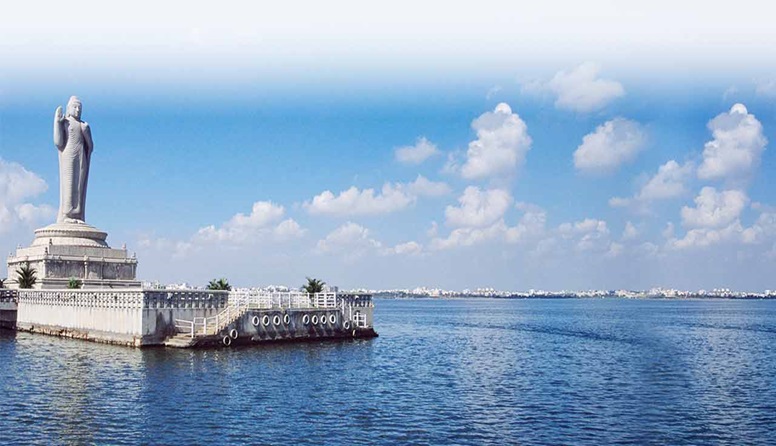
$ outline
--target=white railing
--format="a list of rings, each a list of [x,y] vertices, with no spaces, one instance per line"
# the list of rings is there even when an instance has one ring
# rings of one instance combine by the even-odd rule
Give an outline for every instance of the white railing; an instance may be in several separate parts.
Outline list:
[[[193,338],[195,335],[195,326],[193,321],[182,320],[180,319],[175,319],[175,325],[177,330],[181,333],[185,333],[189,335]]]
[[[343,317],[352,321],[356,327],[367,327],[367,317],[358,310],[354,316],[353,308],[360,306],[369,306],[371,300],[360,305],[352,299],[339,298],[335,292],[328,292],[312,294],[300,292],[239,291],[229,293],[227,306],[215,316],[194,318],[192,321],[176,319],[176,327],[179,332],[189,334],[191,337],[216,334],[244,315],[248,310],[259,309],[267,310],[278,309],[341,309]]]
[[[353,317],[353,321],[355,326],[361,328],[367,328],[367,320],[366,315],[360,312],[361,311],[356,311]]]

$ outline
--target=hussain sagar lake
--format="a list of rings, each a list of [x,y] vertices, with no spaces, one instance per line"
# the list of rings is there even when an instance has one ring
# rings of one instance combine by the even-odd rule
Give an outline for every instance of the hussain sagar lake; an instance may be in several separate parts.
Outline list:
[[[9,277],[17,275],[17,281],[8,280],[9,290],[0,290],[0,326],[23,331],[140,347],[158,345],[174,347],[219,346],[276,341],[374,337],[372,297],[367,294],[357,294],[247,291],[241,292],[202,290],[144,290],[136,277],[138,259],[129,255],[126,246],[116,250],[107,244],[107,233],[86,223],[87,188],[94,144],[89,123],[81,120],[82,102],[74,95],[68,102],[65,113],[60,106],[54,111],[53,140],[59,156],[60,204],[56,222],[35,231],[35,237],[30,246],[17,249],[7,260]],[[24,285],[22,274],[34,274],[38,280]],[[67,289],[68,284],[74,280],[82,289]]]
[[[54,115],[54,143],[59,156],[60,204],[57,222],[35,231],[34,241],[8,257],[9,272],[34,268],[40,278],[31,289],[10,281],[10,289],[0,291],[0,328],[0,361],[0,444],[414,444],[635,445],[776,444],[776,301],[753,295],[745,299],[623,299],[605,295],[584,299],[481,299],[377,298],[376,308],[369,293],[282,293],[144,289],[136,276],[138,258],[107,244],[107,233],[86,223],[86,194],[94,144],[89,125],[81,120],[82,103],[75,97]],[[123,346],[216,347],[222,348],[128,348]],[[83,289],[66,289],[71,279],[78,279]]]

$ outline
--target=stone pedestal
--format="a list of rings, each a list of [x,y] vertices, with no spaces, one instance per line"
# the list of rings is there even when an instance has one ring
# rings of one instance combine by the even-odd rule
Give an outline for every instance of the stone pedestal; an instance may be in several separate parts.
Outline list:
[[[9,286],[15,286],[16,271],[21,265],[28,264],[37,271],[38,280],[35,289],[64,289],[72,278],[80,280],[83,288],[111,288],[140,287],[141,283],[136,280],[137,258],[127,256],[127,249],[113,249],[106,242],[107,234],[85,223],[56,223],[35,231],[35,238],[30,247],[17,249],[16,253],[9,256],[7,263],[8,269]]]

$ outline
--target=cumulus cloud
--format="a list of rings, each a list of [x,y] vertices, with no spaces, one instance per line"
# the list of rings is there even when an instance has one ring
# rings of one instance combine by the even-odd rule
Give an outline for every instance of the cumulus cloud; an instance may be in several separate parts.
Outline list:
[[[627,220],[622,236],[622,240],[626,241],[628,240],[632,240],[638,237],[639,233],[638,229],[633,224],[633,223]]]
[[[682,225],[688,228],[720,228],[728,225],[737,220],[749,201],[745,193],[738,190],[728,190],[719,192],[713,187],[704,187],[695,199],[695,207],[684,206],[681,211]]]
[[[611,243],[609,239],[610,233],[607,223],[602,220],[588,218],[572,223],[563,223],[558,228],[558,232],[562,238],[574,240],[576,249],[580,251],[608,251]]]
[[[574,222],[564,223],[553,229],[546,227],[547,218],[546,211],[538,206],[522,203],[515,206],[524,212],[516,226],[510,226],[501,218],[489,225],[477,227],[472,225],[453,229],[447,237],[435,237],[431,243],[431,250],[439,251],[478,245],[490,242],[496,243],[519,244],[527,247],[532,254],[540,255],[552,252],[559,254],[572,250],[579,253],[596,253],[609,257],[622,254],[624,246],[611,240],[610,229],[605,221],[590,218]]]
[[[517,243],[533,241],[538,239],[545,233],[546,229],[547,214],[545,210],[538,206],[521,202],[516,205],[517,209],[524,212],[517,225],[506,229],[505,236],[505,240],[509,243]]]
[[[600,68],[596,63],[587,62],[582,64],[570,71],[559,71],[549,82],[540,82],[529,84],[522,89],[527,92],[536,91],[548,91],[554,94],[556,98],[555,104],[556,108],[585,113],[600,110],[617,98],[624,96],[625,90],[618,81],[599,78]]]
[[[423,250],[423,246],[415,241],[409,241],[409,242],[398,244],[395,246],[387,249],[383,251],[383,255],[401,255],[416,256],[422,254]]]
[[[318,241],[316,247],[318,253],[327,254],[340,254],[350,258],[357,258],[362,256],[373,250],[378,250],[383,247],[380,242],[372,238],[368,229],[362,226],[352,222],[347,222],[328,234],[325,238]]]
[[[54,217],[56,211],[50,205],[35,205],[28,202],[29,199],[39,196],[48,189],[46,182],[36,174],[27,170],[21,164],[6,161],[0,158],[0,233],[9,230],[17,222],[23,222],[29,224],[34,224]]]
[[[406,146],[395,149],[395,156],[398,161],[405,164],[420,164],[430,157],[440,153],[435,144],[432,143],[424,137],[420,137],[413,146]]]
[[[418,197],[440,197],[449,194],[451,191],[450,187],[444,182],[434,182],[419,174],[415,181],[406,185],[406,190],[410,195]]]
[[[742,242],[749,244],[759,244],[776,238],[776,212],[769,210],[764,210],[759,216],[752,226],[744,230],[742,234]]]
[[[444,250],[477,245],[488,241],[497,240],[512,244],[519,244],[539,242],[546,232],[546,212],[540,207],[526,203],[518,203],[516,206],[523,214],[517,224],[511,227],[506,224],[503,218],[499,217],[492,223],[479,226],[464,226],[453,229],[447,237],[437,237],[436,229],[432,232],[431,250]],[[482,223],[493,220],[493,217],[489,218],[473,217],[475,215],[484,215],[476,212],[470,212],[470,218],[466,220],[470,222]]]
[[[675,238],[672,233],[663,234],[670,238],[667,243],[668,249],[685,249],[706,247],[725,242],[739,242],[745,239],[745,230],[740,221],[740,215],[750,201],[744,192],[737,190],[718,191],[712,187],[704,187],[695,199],[695,207],[684,206],[681,211],[682,223],[688,230],[683,238]]]
[[[449,226],[456,227],[482,227],[490,225],[502,218],[512,202],[512,197],[507,191],[499,189],[482,190],[478,187],[474,186],[468,186],[459,198],[459,206],[447,206],[445,212],[446,222]]]
[[[578,170],[588,173],[608,173],[615,170],[625,163],[633,161],[646,144],[646,134],[641,125],[636,122],[622,118],[615,118],[597,127],[595,131],[583,137],[583,142],[574,153],[574,165]]]
[[[415,203],[419,197],[439,197],[450,193],[450,188],[445,182],[434,182],[419,174],[415,181],[409,183],[385,183],[379,193],[370,188],[361,190],[354,186],[336,195],[328,190],[314,197],[311,201],[306,202],[302,205],[310,214],[317,215],[325,214],[346,216],[387,214],[405,209]]]
[[[530,149],[532,141],[527,132],[527,124],[505,103],[499,103],[492,112],[486,112],[474,120],[471,125],[477,134],[477,139],[469,143],[465,162],[460,168],[460,173],[464,178],[472,180],[494,177],[502,177],[511,175],[523,164],[527,153]]]
[[[685,195],[687,191],[685,184],[693,175],[694,171],[694,166],[689,162],[682,165],[673,160],[671,160],[660,166],[657,173],[648,180],[632,198],[626,198],[614,197],[608,201],[611,207],[617,207],[632,206],[639,210],[644,210],[648,204],[654,201],[676,198]]]
[[[311,214],[316,215],[327,214],[347,216],[360,215],[370,215],[385,214],[404,209],[414,203],[415,198],[400,188],[387,182],[379,193],[371,189],[360,190],[354,186],[336,195],[327,190],[314,197],[311,202],[304,203],[304,208]]]
[[[767,140],[763,134],[763,129],[761,124],[754,115],[749,113],[746,107],[740,103],[732,106],[730,110],[717,116],[708,123],[708,128],[712,133],[713,139],[705,144],[703,154],[703,161],[697,170],[698,178],[705,180],[728,180],[734,182],[748,179],[759,165],[762,153],[767,145]]]
[[[431,241],[431,248],[434,250],[442,250],[477,245],[486,241],[502,238],[508,229],[502,219],[490,226],[482,228],[478,227],[463,227],[454,229],[446,238],[436,238]]]
[[[296,238],[302,236],[304,231],[293,219],[287,219],[275,225],[283,216],[285,212],[284,207],[269,201],[258,201],[253,204],[250,215],[239,213],[220,226],[210,225],[199,229],[193,240],[200,242],[208,242],[249,243],[269,239],[281,239]]]
[[[702,248],[718,244],[724,242],[730,242],[740,240],[743,229],[739,221],[737,220],[725,227],[719,228],[704,227],[700,228],[695,228],[688,231],[683,238],[669,240],[667,247],[682,250],[680,249]]]

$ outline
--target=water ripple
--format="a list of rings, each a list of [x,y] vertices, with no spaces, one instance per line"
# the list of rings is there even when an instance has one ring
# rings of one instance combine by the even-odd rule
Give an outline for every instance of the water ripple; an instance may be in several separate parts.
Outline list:
[[[380,337],[369,341],[328,342],[214,350],[131,349],[0,330],[0,388],[3,403],[0,421],[0,444],[446,444],[590,444],[774,444],[776,421],[776,348],[776,301],[751,301],[469,300],[378,300],[375,318]]]

